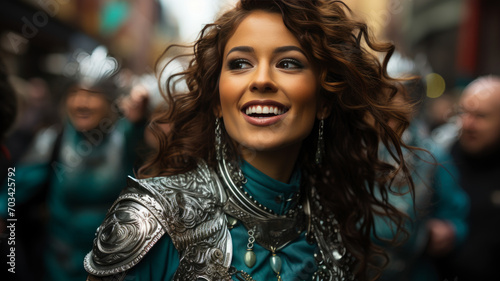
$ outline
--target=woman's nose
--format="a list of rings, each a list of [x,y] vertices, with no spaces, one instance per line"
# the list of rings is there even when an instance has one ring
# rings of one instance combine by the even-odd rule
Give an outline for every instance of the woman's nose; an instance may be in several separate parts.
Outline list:
[[[256,70],[252,79],[250,86],[250,90],[256,92],[266,93],[270,92],[269,93],[277,91],[277,86],[273,78],[273,75],[271,67],[267,66],[259,66]]]

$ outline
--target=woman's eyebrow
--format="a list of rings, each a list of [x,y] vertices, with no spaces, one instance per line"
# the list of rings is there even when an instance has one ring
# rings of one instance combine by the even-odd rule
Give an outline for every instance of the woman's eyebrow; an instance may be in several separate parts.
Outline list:
[[[238,46],[233,48],[227,53],[226,58],[230,53],[238,51],[243,52],[250,53],[254,52],[254,49],[252,47],[248,46]]]
[[[284,52],[293,51],[297,51],[301,53],[305,56],[305,55],[304,51],[300,48],[296,46],[292,45],[288,46],[284,46],[276,48],[273,52],[273,54],[284,53]]]
[[[283,46],[276,48],[273,52],[273,54],[283,53],[285,52],[292,51],[296,51],[302,53],[305,57],[305,55],[304,51],[300,48],[296,46],[292,45]],[[254,48],[249,46],[238,46],[233,48],[227,53],[226,57],[231,53],[236,51],[248,53],[252,53],[254,52]]]

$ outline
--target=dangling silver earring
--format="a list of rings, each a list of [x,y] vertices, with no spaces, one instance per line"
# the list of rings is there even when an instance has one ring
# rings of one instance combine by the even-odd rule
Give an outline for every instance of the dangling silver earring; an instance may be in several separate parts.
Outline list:
[[[315,161],[317,165],[320,165],[322,163],[324,154],[325,154],[324,143],[323,135],[324,129],[324,119],[321,119],[319,124],[318,139],[317,148],[315,157]]]
[[[220,123],[221,123],[220,118],[216,118],[215,123],[215,143],[216,157],[217,161],[221,161],[222,159],[222,131]]]

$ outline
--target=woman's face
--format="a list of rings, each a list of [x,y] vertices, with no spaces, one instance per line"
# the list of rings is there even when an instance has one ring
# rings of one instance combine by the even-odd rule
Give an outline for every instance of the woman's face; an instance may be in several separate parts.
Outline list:
[[[317,77],[313,67],[307,59],[297,39],[284,25],[280,14],[261,11],[254,11],[243,20],[225,46],[219,88],[221,105],[219,114],[222,115],[227,132],[232,139],[246,148],[259,151],[274,151],[282,149],[298,151],[302,142],[310,133],[317,115],[318,97]]]
[[[97,128],[103,118],[109,117],[110,113],[110,104],[102,93],[94,92],[80,89],[70,93],[67,98],[66,105],[67,112],[71,122],[77,131],[88,131]]]

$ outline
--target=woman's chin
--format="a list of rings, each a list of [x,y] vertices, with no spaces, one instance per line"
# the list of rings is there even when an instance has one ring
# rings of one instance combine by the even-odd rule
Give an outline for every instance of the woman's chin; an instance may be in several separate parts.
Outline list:
[[[244,155],[248,155],[267,154],[286,153],[285,154],[294,152],[295,150],[300,149],[300,144],[293,144],[278,142],[259,142],[245,145],[243,151]]]

